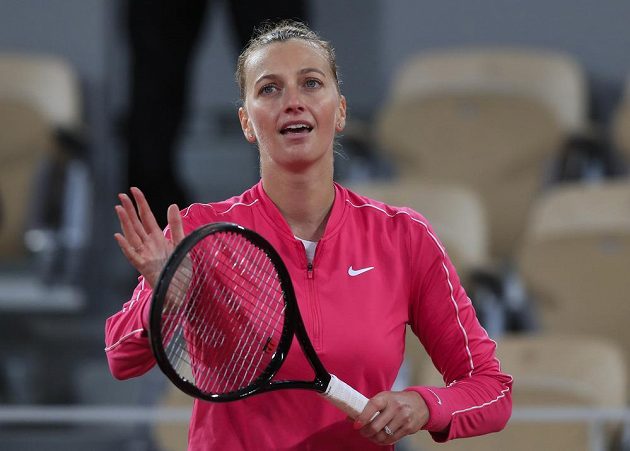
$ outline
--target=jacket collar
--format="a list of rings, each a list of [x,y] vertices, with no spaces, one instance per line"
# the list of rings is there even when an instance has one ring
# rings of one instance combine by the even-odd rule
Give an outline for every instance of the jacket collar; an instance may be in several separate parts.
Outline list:
[[[260,200],[262,213],[265,218],[273,227],[278,229],[281,233],[291,239],[295,239],[287,222],[282,215],[277,207],[264,190],[261,179],[252,189],[254,196]],[[346,208],[347,190],[339,184],[334,183],[335,196],[327,224],[323,235],[320,241],[327,240],[338,232],[343,222],[347,210]]]

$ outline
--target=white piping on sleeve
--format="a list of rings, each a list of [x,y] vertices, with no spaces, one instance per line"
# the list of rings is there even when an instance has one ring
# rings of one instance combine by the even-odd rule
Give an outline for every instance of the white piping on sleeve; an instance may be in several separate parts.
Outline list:
[[[501,399],[505,397],[506,393],[510,391],[510,387],[506,387],[506,388],[502,390],[498,396],[494,399],[485,403],[478,405],[472,406],[468,408],[452,412],[451,416],[453,416],[460,413],[464,413],[470,411],[482,408],[495,403],[499,401]],[[511,383],[513,379],[511,377],[510,381]]]
[[[427,390],[434,395],[437,400],[438,404],[438,405],[442,405],[442,401],[440,397],[431,389],[427,387],[426,388]]]
[[[450,280],[450,274],[443,260],[442,262],[442,266],[446,274],[448,284],[450,292],[450,298],[453,305],[455,309],[457,321],[464,338],[465,342],[465,348],[468,356],[470,368],[468,375],[470,378],[474,370],[474,365],[471,352],[469,346],[469,342],[467,334],[465,329],[461,321],[459,313],[459,308],[454,298],[454,290],[452,284]],[[442,248],[443,257],[447,256]],[[427,228],[427,232],[435,239],[432,235]],[[411,218],[412,220],[415,218]],[[423,224],[425,227],[427,226]]]
[[[105,352],[107,352],[115,348],[132,336],[137,333],[141,333],[145,330],[141,328],[137,329],[130,332],[125,335],[112,345],[105,348]]]
[[[136,292],[136,294],[132,299],[127,306],[123,306],[122,312],[124,313],[125,312],[131,309],[138,300],[141,292],[144,290],[145,280],[143,277],[139,288]]]

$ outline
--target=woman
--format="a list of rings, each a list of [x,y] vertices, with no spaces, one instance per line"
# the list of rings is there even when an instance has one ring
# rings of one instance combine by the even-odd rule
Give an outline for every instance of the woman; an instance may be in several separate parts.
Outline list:
[[[287,390],[254,396],[241,401],[223,404],[195,401],[189,432],[189,449],[369,449],[374,445],[392,445],[403,437],[425,428],[438,441],[501,430],[511,413],[511,377],[502,373],[494,355],[495,345],[481,327],[451,263],[425,218],[410,209],[393,207],[362,197],[333,182],[333,150],[335,135],[345,129],[346,101],[340,93],[333,48],[301,23],[283,23],[263,31],[251,41],[239,58],[237,74],[243,104],[238,113],[245,139],[259,146],[261,181],[240,196],[213,204],[194,204],[180,212],[174,204],[167,211],[169,225],[163,236],[141,191],[131,188],[139,213],[127,195],[120,194],[121,205],[115,206],[123,232],[115,235],[123,253],[142,276],[133,295],[120,312],[108,319],[106,327],[107,356],[113,376],[122,379],[142,375],[155,364],[146,333],[151,290],[162,266],[175,245],[190,231],[209,222],[225,221],[238,223],[261,234],[278,250],[289,270],[309,337],[327,369],[371,399],[354,423],[347,422],[343,414],[313,391]],[[415,386],[396,392],[390,390],[403,360],[405,325],[410,324],[446,381],[447,387]],[[312,374],[301,353],[290,353],[277,378],[301,379]]]

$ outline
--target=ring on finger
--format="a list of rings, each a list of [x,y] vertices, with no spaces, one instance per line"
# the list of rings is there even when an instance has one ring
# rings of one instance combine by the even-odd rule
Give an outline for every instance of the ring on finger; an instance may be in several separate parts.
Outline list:
[[[393,435],[393,431],[386,425],[383,430],[387,436],[391,436]]]

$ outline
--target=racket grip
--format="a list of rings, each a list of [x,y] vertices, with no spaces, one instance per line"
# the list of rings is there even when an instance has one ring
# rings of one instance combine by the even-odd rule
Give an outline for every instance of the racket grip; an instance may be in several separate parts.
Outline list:
[[[358,391],[339,379],[334,375],[330,374],[331,378],[327,388],[322,395],[353,419],[356,419],[366,406],[368,399]]]

